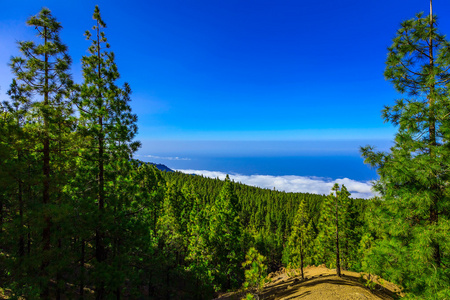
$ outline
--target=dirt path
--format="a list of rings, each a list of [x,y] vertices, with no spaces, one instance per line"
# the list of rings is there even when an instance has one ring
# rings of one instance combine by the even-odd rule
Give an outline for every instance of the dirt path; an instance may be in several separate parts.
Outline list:
[[[340,299],[347,300],[363,300],[394,299],[398,298],[397,293],[400,290],[394,285],[385,281],[375,279],[375,282],[381,283],[376,285],[373,291],[371,291],[361,283],[360,273],[344,271],[341,278],[337,277],[334,269],[328,269],[324,266],[317,267],[313,266],[305,268],[304,272],[305,276],[305,280],[303,281],[299,272],[291,271],[287,272],[283,270],[279,272],[271,274],[272,282],[266,285],[263,292],[259,295],[259,299],[276,300],[274,299],[285,300],[301,299],[304,300]],[[244,295],[235,293],[223,295],[217,299],[224,300],[241,299]]]

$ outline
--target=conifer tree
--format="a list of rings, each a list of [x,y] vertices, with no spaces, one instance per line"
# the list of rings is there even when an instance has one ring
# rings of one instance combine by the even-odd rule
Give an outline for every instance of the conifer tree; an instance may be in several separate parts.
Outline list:
[[[237,283],[240,277],[241,273],[239,266],[241,259],[241,228],[240,219],[238,213],[238,199],[234,191],[233,184],[228,176],[227,176],[219,196],[216,200],[211,208],[210,221],[210,240],[212,245],[214,245],[214,252],[216,268],[216,275],[219,280],[220,284],[223,284],[224,288],[228,289]]]
[[[338,276],[341,276],[341,256],[340,245],[342,237],[342,231],[346,231],[345,224],[346,224],[347,210],[350,194],[343,184],[341,188],[336,182],[331,190],[335,192],[335,194],[331,193],[322,204],[322,209],[319,222],[319,233],[316,239],[318,247],[316,247],[316,263],[325,263],[336,267],[336,272]]]
[[[209,242],[209,205],[203,207],[200,199],[195,193],[192,186],[190,193],[194,199],[192,208],[187,225],[187,230],[189,235],[188,246],[188,253],[186,258],[188,262],[186,270],[195,276],[195,298],[200,299],[206,296],[211,296],[211,286],[212,288],[214,278],[212,270],[213,263],[212,251],[212,247]]]
[[[95,24],[92,29],[93,33],[87,30],[84,36],[93,43],[88,49],[90,55],[82,57],[82,65],[84,82],[79,88],[79,95],[76,102],[80,115],[78,130],[79,134],[84,137],[85,143],[80,150],[79,170],[77,180],[78,184],[87,184],[91,186],[90,193],[83,195],[84,201],[97,204],[97,219],[94,224],[95,232],[96,279],[96,299],[104,299],[109,292],[103,279],[111,266],[111,262],[108,262],[108,254],[111,244],[108,245],[106,234],[108,227],[113,225],[107,221],[115,222],[109,215],[116,213],[121,213],[126,196],[120,199],[115,197],[113,185],[119,180],[126,180],[131,170],[130,159],[141,143],[132,141],[137,132],[136,115],[132,114],[129,105],[131,90],[127,82],[122,89],[116,85],[119,75],[115,61],[114,53],[108,51],[109,45],[102,29],[106,28],[106,23],[101,19],[99,7],[96,5],[93,17]]]
[[[334,211],[335,197],[331,194],[326,197],[322,203],[320,211],[320,217],[318,221],[318,233],[315,240],[315,244],[317,245],[314,250],[314,259],[316,264],[325,264],[329,267],[335,266],[335,250],[333,241],[334,241],[335,230],[334,221]]]
[[[381,276],[403,285],[406,291],[414,293],[421,298],[435,296],[441,299],[449,296],[450,276],[448,272],[450,239],[448,233],[450,226],[449,172],[450,108],[448,95],[450,79],[450,45],[443,35],[437,31],[437,18],[432,13],[432,4],[430,0],[430,15],[425,17],[421,12],[414,18],[403,22],[389,50],[386,63],[385,76],[404,98],[396,100],[394,106],[386,106],[383,112],[383,118],[398,128],[393,146],[389,152],[378,152],[370,145],[361,149],[367,163],[377,167],[380,178],[375,187],[383,200],[373,217],[376,221],[374,229],[382,238],[376,242],[371,251],[371,264]]]
[[[289,238],[287,247],[289,252],[289,265],[296,268],[300,267],[302,279],[304,279],[304,275],[303,268],[306,254],[311,250],[309,249],[313,232],[311,223],[308,214],[304,199],[300,204],[294,219],[294,223],[291,229],[291,234]]]
[[[257,294],[261,293],[264,287],[264,284],[269,280],[266,278],[267,274],[267,267],[265,264],[266,258],[259,253],[253,246],[248,251],[245,257],[246,261],[241,265],[246,268],[245,273],[245,281],[242,287],[246,290],[250,290],[251,294],[250,298],[252,298],[254,291]]]
[[[34,101],[33,105],[39,127],[37,128],[39,142],[36,151],[42,153],[40,158],[42,171],[41,182],[41,209],[43,222],[42,229],[42,246],[40,274],[41,282],[41,298],[50,298],[50,281],[54,274],[50,274],[50,269],[54,271],[55,267],[50,267],[50,263],[57,261],[51,252],[51,246],[52,235],[59,231],[52,224],[52,214],[53,205],[61,203],[61,193],[65,180],[65,165],[68,156],[64,153],[69,142],[68,135],[73,129],[70,119],[72,109],[69,95],[71,91],[72,81],[68,71],[72,60],[67,53],[67,47],[60,41],[59,32],[62,27],[51,14],[50,10],[43,8],[38,15],[31,17],[27,22],[28,26],[33,26],[37,32],[37,37],[43,42],[37,45],[32,41],[19,42],[19,48],[23,56],[12,57],[11,68],[21,89],[33,95]]]

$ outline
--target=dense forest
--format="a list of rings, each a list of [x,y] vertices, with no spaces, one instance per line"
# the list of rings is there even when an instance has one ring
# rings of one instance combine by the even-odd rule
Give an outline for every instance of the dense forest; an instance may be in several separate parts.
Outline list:
[[[438,32],[436,16],[419,14],[414,18],[403,22],[388,52],[385,76],[404,97],[383,110],[383,118],[397,126],[398,132],[390,152],[378,152],[369,145],[360,149],[366,162],[377,168],[380,179],[374,184],[379,196],[370,200],[352,198],[345,186],[335,185],[328,195],[289,193],[247,186],[230,180],[213,179],[176,172],[161,172],[153,165],[132,158],[141,144],[135,140],[137,132],[137,117],[130,109],[131,89],[129,85],[118,86],[119,71],[103,30],[106,26],[96,6],[93,16],[93,27],[84,35],[92,43],[82,61],[83,82],[73,82],[70,74],[71,58],[59,36],[62,26],[46,7],[26,23],[36,32],[37,41],[19,41],[20,55],[12,57],[9,65],[14,75],[8,93],[9,97],[0,108],[0,297],[35,299],[121,299],[211,299],[215,292],[242,289],[257,291],[266,274],[282,267],[302,269],[306,265],[326,264],[330,268],[359,271],[376,274],[401,286],[408,298],[446,299],[450,298],[450,167],[450,94],[450,43]]]

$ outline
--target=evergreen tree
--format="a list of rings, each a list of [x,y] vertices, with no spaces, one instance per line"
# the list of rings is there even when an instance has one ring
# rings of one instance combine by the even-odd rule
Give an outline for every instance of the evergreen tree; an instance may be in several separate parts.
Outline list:
[[[202,206],[201,201],[196,194],[194,194],[192,186],[190,193],[194,197],[193,207],[190,213],[187,229],[189,235],[188,246],[188,254],[186,258],[188,262],[186,270],[195,276],[195,299],[201,299],[212,295],[211,287],[212,287],[214,278],[212,270],[213,263],[212,251],[212,247],[209,242],[209,204],[205,207]]]
[[[370,145],[361,149],[367,163],[377,167],[380,178],[375,187],[383,199],[373,217],[376,220],[374,230],[382,238],[376,242],[371,251],[371,264],[381,276],[403,285],[406,291],[414,293],[420,297],[435,297],[442,299],[450,295],[450,274],[448,270],[450,260],[450,239],[448,233],[450,228],[449,171],[450,122],[448,117],[450,110],[448,91],[450,80],[450,45],[443,35],[437,31],[437,18],[433,16],[430,2],[430,15],[417,14],[415,18],[403,22],[389,50],[386,63],[385,76],[404,97],[391,106],[387,106],[383,111],[383,118],[398,127],[394,143],[389,152],[377,152]]]
[[[211,208],[210,227],[210,239],[211,243],[214,247],[215,267],[215,275],[219,282],[225,289],[229,289],[237,284],[241,277],[241,273],[239,265],[241,261],[241,228],[240,219],[238,213],[238,199],[234,191],[233,184],[228,176],[227,176],[219,196],[216,200]]]
[[[319,222],[319,233],[316,239],[316,262],[319,263],[325,263],[330,266],[335,266],[337,275],[341,277],[341,255],[340,244],[342,241],[342,232],[346,232],[345,224],[347,224],[347,212],[350,194],[344,185],[340,188],[336,182],[331,190],[335,192],[335,194],[331,193],[322,204],[322,210]]]
[[[257,294],[261,293],[264,287],[264,284],[269,281],[266,279],[267,273],[267,267],[265,264],[266,258],[259,253],[255,248],[251,247],[248,251],[245,257],[246,261],[241,265],[246,268],[245,273],[245,281],[243,285],[244,290],[250,290],[251,294],[250,298],[252,298],[254,292]]]
[[[50,274],[55,270],[59,270],[60,266],[50,265],[59,261],[52,252],[52,238],[59,230],[60,225],[53,224],[53,216],[62,212],[58,206],[62,203],[62,188],[67,178],[67,162],[71,161],[70,156],[67,152],[70,141],[70,133],[73,129],[73,123],[71,122],[72,106],[69,98],[72,82],[68,71],[72,60],[67,53],[67,47],[60,41],[59,32],[62,27],[51,14],[50,10],[43,8],[38,15],[31,17],[27,22],[28,26],[33,26],[42,42],[41,44],[36,44],[32,41],[19,42],[19,48],[23,56],[13,57],[11,61],[11,68],[21,89],[33,95],[35,100],[33,104],[37,122],[38,142],[36,152],[42,153],[39,159],[42,170],[41,183],[41,207],[37,209],[43,221],[40,226],[42,239],[40,260],[41,298],[49,298],[51,279],[56,274]],[[60,247],[60,238],[57,238],[56,247]]]
[[[287,247],[289,254],[288,264],[293,267],[296,268],[300,267],[302,279],[304,279],[304,275],[303,268],[306,256],[310,251],[311,239],[313,232],[310,220],[306,209],[306,205],[304,199],[300,204],[295,217],[293,225],[291,229],[291,234],[289,238]]]
[[[335,197],[331,194],[326,197],[323,202],[320,211],[320,217],[318,221],[318,233],[315,240],[314,259],[316,264],[320,264],[324,263],[330,268],[334,266],[336,261],[335,259],[334,236],[335,235],[334,212]]]
[[[84,185],[83,191],[80,195],[83,201],[87,202],[88,211],[92,210],[92,204],[97,203],[96,217],[88,227],[95,228],[95,256],[96,260],[94,273],[91,277],[96,278],[96,299],[104,299],[111,290],[112,286],[107,287],[105,280],[107,274],[111,275],[111,268],[116,268],[117,264],[112,263],[113,257],[108,258],[108,254],[118,245],[118,236],[114,243],[107,234],[115,224],[127,224],[118,222],[118,218],[130,203],[128,199],[132,197],[126,189],[128,185],[124,186],[119,195],[114,189],[127,181],[131,171],[130,159],[140,144],[132,140],[137,132],[136,122],[137,118],[131,111],[129,104],[131,91],[129,85],[125,83],[123,88],[119,88],[116,83],[120,76],[115,63],[114,53],[108,51],[109,45],[102,29],[106,28],[106,24],[101,18],[98,6],[96,6],[93,16],[95,23],[92,29],[93,33],[87,30],[84,36],[93,43],[87,51],[91,54],[82,58],[82,65],[84,82],[79,88],[79,94],[76,102],[80,115],[78,126],[78,131],[85,143],[81,145],[78,163],[78,177],[74,179],[74,185]],[[112,217],[116,213],[116,218]],[[113,285],[117,287],[119,283]]]

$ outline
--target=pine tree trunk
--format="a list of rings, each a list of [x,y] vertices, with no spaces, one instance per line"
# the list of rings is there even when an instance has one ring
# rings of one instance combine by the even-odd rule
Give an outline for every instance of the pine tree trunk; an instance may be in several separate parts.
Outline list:
[[[19,249],[18,253],[20,258],[23,258],[25,254],[25,247],[23,230],[24,226],[23,219],[23,208],[24,210],[23,203],[23,183],[21,178],[19,178],[18,185],[18,193],[19,211],[20,225],[19,223],[20,228],[19,243]],[[20,164],[21,158],[21,151],[19,151],[18,156],[18,160]]]
[[[61,299],[61,291],[62,293],[60,286],[62,277],[60,268],[59,266],[57,271],[56,278],[56,299],[59,300]],[[61,238],[59,238],[58,241],[58,252],[57,257],[61,257],[62,251],[62,245]],[[60,230],[60,228],[57,229]]]
[[[18,173],[20,174],[18,180],[18,193],[19,213],[19,217],[20,221],[19,224],[20,228],[19,235],[19,245],[18,254],[20,259],[24,257],[25,251],[24,237],[23,230],[24,232],[23,212],[24,208],[23,199],[23,189],[22,172]],[[17,156],[18,154],[17,160],[20,166],[20,163],[21,165],[23,155],[21,150],[18,150]],[[18,117],[17,123],[17,127],[20,128],[20,123]]]
[[[104,209],[104,162],[103,158],[104,154],[103,125],[103,120],[101,116],[99,117],[100,133],[98,144],[99,148],[98,157],[99,174],[98,175],[98,195],[99,223],[99,227],[102,222],[102,218]],[[103,239],[103,234],[102,230],[96,229],[96,258],[99,263],[106,261],[106,251]],[[97,288],[96,300],[104,299],[105,293],[104,283],[101,279]],[[97,48],[98,50],[97,55],[100,61],[101,56],[100,53],[100,43],[99,24],[97,20]],[[99,63],[98,68],[98,77],[101,81],[101,66]],[[98,95],[99,99],[103,95]]]
[[[80,268],[80,282],[79,289],[80,299],[84,299],[84,282],[85,264],[85,241],[83,238],[81,241],[81,249]]]
[[[300,251],[300,255],[301,263],[300,261],[301,272],[302,280],[306,279],[305,278],[304,275],[303,264],[304,266],[303,260],[304,262],[303,246]]]
[[[31,250],[31,237],[30,226],[28,222],[27,225],[27,255],[30,256]]]
[[[433,82],[430,87],[430,95],[428,96],[428,100],[430,115],[429,135],[430,137],[430,155],[432,159],[435,157],[434,149],[437,145],[436,140],[436,122],[434,114],[435,90],[435,86]],[[439,187],[436,182],[432,184],[432,190],[436,192],[433,195],[433,200],[432,204],[430,208],[430,215],[429,220],[432,225],[437,225],[438,221],[438,215],[437,204],[439,197]],[[433,70],[434,66],[433,41],[432,34],[433,25],[432,4],[432,0],[430,0],[430,27],[429,50],[429,57],[430,69]],[[433,258],[438,268],[441,264],[441,253],[439,243],[433,240],[432,245],[434,249]],[[433,182],[436,178],[432,178]]]
[[[336,197],[336,237],[336,268],[337,276],[341,277],[340,261],[339,250],[339,234],[338,215],[338,198],[336,194]]]
[[[4,216],[3,205],[4,207],[3,201],[4,203],[3,199],[4,199],[2,195],[0,195],[0,240],[3,233],[3,220]]]
[[[58,156],[59,160],[63,159],[62,158],[62,132],[61,123],[63,115],[62,114],[58,116]],[[59,265],[56,272],[56,299],[59,300],[61,299],[61,294],[62,292],[60,286],[62,284],[61,279],[62,279],[61,268]],[[58,258],[58,262],[60,261],[63,254],[62,249],[62,240],[60,235],[57,241],[58,252],[56,256]],[[59,187],[59,183],[57,192],[56,190],[57,198],[56,202],[59,207],[62,201],[62,192]],[[62,173],[61,166],[61,160],[57,166],[59,176]],[[58,233],[61,232],[61,226],[62,225],[58,224],[56,229]]]
[[[121,271],[121,267],[120,258],[117,257],[120,255],[120,242],[119,238],[115,238],[115,251],[114,258],[119,260],[118,267],[117,267],[119,274]],[[116,300],[120,300],[121,298],[121,289],[120,285],[118,286],[117,287],[115,292],[116,296]]]
[[[31,250],[31,238],[30,223],[28,222],[26,223],[27,229],[27,256],[30,256]],[[29,183],[26,187],[27,200],[28,198],[29,200],[33,198],[32,193],[32,189],[30,184]],[[26,175],[30,176],[27,178],[31,178],[32,174],[30,165],[28,165],[28,174]]]
[[[44,218],[45,226],[42,233],[43,247],[43,252],[42,254],[44,258],[41,264],[41,274],[43,278],[47,283],[42,287],[41,296],[42,299],[48,299],[50,295],[50,282],[47,269],[49,264],[48,253],[50,249],[51,227],[51,218],[46,211],[46,207],[50,204],[50,148],[49,125],[49,119],[48,112],[44,111],[44,129],[43,152],[43,198],[42,202],[44,206]],[[48,53],[45,53],[45,66],[44,64],[45,71],[44,96],[44,105],[46,111],[49,105],[49,76]],[[47,46],[47,27],[44,27],[44,45]]]
[[[169,289],[170,283],[170,267],[168,267],[166,273],[166,300],[170,300],[170,287]]]

